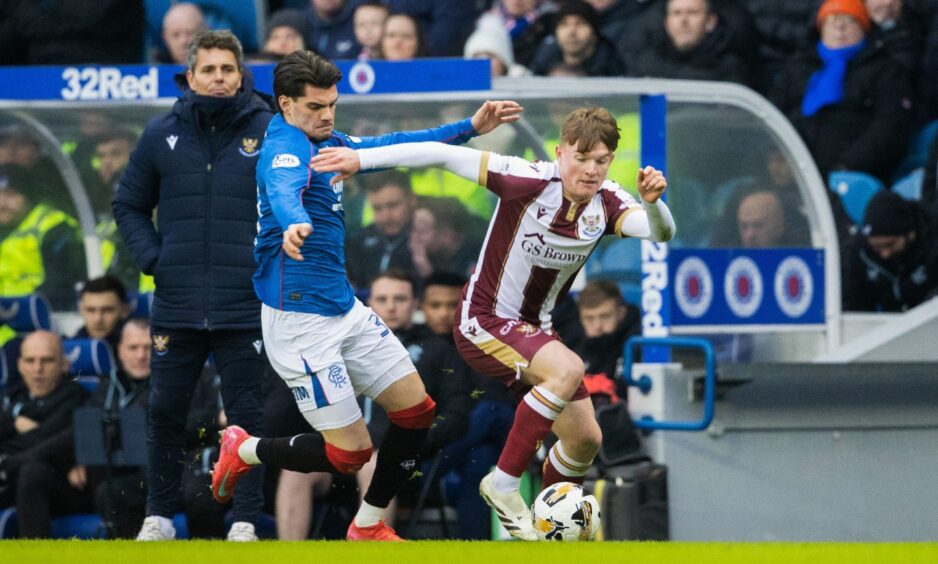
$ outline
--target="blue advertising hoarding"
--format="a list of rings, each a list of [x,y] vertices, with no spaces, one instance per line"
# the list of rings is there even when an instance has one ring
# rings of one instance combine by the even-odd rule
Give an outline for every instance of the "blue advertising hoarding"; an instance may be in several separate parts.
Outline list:
[[[36,101],[41,100],[75,101],[146,100],[177,97],[180,93],[173,77],[186,69],[175,65],[151,65],[105,66],[82,65],[63,67],[14,67],[0,68],[0,100]],[[340,94],[373,94],[487,90],[492,87],[488,60],[438,59],[419,59],[405,62],[379,61],[336,61],[344,76],[338,87]],[[255,89],[272,94],[273,64],[248,65],[255,77]]]
[[[825,302],[824,251],[820,249],[673,249],[669,258],[670,293],[672,301],[671,326],[767,325],[819,325],[825,323]]]

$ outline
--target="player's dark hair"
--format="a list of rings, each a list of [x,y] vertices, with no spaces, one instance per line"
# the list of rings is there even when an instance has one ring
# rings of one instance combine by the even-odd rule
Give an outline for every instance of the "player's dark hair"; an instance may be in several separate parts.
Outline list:
[[[590,280],[579,294],[577,301],[579,308],[595,308],[610,300],[614,301],[616,305],[624,305],[624,300],[618,287],[614,282],[606,280]]]
[[[619,141],[620,135],[616,120],[609,111],[604,108],[594,106],[575,110],[567,116],[562,127],[561,136],[563,141],[570,144],[576,144],[577,151],[584,153],[591,151],[597,143],[601,142],[613,153],[616,149]]]
[[[199,49],[216,49],[227,50],[231,52],[235,55],[236,60],[239,71],[243,71],[244,60],[243,49],[241,44],[237,37],[229,30],[211,30],[200,32],[194,36],[189,46],[187,54],[187,61],[189,70],[194,72],[197,58],[197,53]]]
[[[376,276],[372,282],[372,285],[380,279],[388,279],[400,281],[408,283],[411,288],[411,293],[413,297],[417,297],[417,287],[416,280],[407,272],[399,268],[389,268]]]
[[[283,58],[276,66],[274,70],[274,98],[277,102],[278,111],[282,111],[279,104],[280,96],[286,96],[294,100],[304,95],[307,85],[323,89],[330,88],[342,80],[343,75],[335,64],[311,51],[298,50]]]
[[[107,275],[88,280],[82,287],[79,293],[79,299],[88,293],[106,293],[110,292],[115,294],[119,299],[121,303],[128,304],[127,293],[125,287],[118,278],[110,275]]]

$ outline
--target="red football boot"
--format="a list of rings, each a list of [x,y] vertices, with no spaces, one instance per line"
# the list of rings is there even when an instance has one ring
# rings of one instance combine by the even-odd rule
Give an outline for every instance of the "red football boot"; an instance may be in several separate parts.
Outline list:
[[[214,499],[220,503],[226,503],[231,497],[238,479],[254,467],[243,461],[238,454],[238,450],[241,444],[251,436],[244,429],[236,425],[230,425],[222,432],[219,458],[213,467],[212,480],[212,492]]]
[[[347,540],[354,541],[381,541],[400,542],[404,541],[396,533],[393,528],[385,524],[384,520],[381,520],[375,525],[367,527],[359,527],[354,523],[354,518],[347,531]]]

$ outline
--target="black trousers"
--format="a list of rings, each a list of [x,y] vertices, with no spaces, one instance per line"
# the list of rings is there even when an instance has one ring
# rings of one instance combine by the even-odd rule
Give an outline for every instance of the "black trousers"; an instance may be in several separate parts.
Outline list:
[[[241,426],[253,435],[262,435],[263,397],[262,385],[264,371],[267,363],[260,329],[211,331],[205,330],[171,329],[154,325],[151,330],[154,344],[152,353],[148,421],[148,481],[147,514],[171,518],[177,506],[185,457],[186,420],[193,392],[210,352],[221,379],[221,394],[228,423]],[[262,481],[264,468],[258,467],[238,481],[233,501],[232,516],[235,521],[254,522],[263,505]]]

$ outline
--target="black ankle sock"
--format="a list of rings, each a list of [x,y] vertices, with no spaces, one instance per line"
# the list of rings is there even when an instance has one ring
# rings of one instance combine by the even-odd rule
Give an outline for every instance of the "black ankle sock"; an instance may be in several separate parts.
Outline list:
[[[379,448],[375,472],[363,501],[375,507],[387,507],[390,502],[404,483],[411,478],[418,467],[420,455],[428,429],[406,429],[392,423],[385,435]]]
[[[321,435],[312,433],[307,433],[294,436],[270,439],[264,438],[260,439],[256,448],[257,455],[262,463],[283,469],[306,473],[315,471],[328,472],[337,472],[326,456],[325,443]]]

